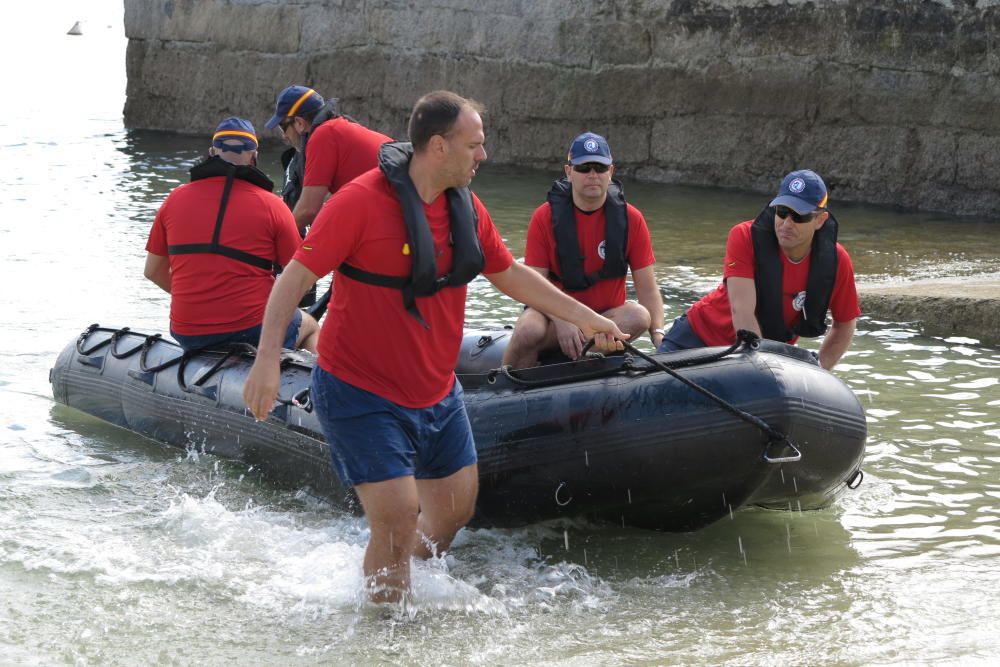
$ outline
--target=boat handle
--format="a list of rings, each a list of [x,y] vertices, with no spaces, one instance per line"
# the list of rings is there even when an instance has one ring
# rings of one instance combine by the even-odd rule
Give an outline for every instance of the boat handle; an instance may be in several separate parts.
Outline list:
[[[771,464],[792,463],[800,461],[802,457],[800,450],[789,440],[786,438],[782,441],[785,446],[791,449],[793,453],[788,456],[773,457],[768,455],[768,449],[778,440],[771,440],[765,449],[763,457],[766,462]]]

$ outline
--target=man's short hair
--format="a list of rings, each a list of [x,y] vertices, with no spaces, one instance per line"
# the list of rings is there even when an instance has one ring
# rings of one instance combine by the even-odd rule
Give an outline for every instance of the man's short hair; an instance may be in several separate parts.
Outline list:
[[[422,150],[429,142],[432,136],[437,135],[445,136],[452,128],[463,109],[467,108],[481,114],[485,110],[482,104],[473,100],[464,98],[450,91],[440,90],[423,95],[416,103],[411,114],[408,126],[408,135],[415,151]]]

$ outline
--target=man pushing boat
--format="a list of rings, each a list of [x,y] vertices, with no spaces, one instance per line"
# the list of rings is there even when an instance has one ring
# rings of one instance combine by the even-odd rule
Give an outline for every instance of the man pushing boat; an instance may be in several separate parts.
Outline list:
[[[654,272],[655,259],[647,226],[642,212],[626,202],[620,182],[612,180],[614,168],[610,147],[604,137],[587,131],[575,138],[570,146],[562,178],[554,182],[545,202],[534,211],[527,232],[525,264],[581,302],[612,320],[634,339],[648,330],[655,347],[663,337],[663,303]],[[504,354],[503,364],[518,368],[535,366],[541,353],[559,349],[570,359],[578,359],[588,338],[579,327],[552,314],[528,306],[518,320]],[[638,302],[626,300],[626,275],[631,271]]]
[[[309,234],[275,285],[266,310],[258,354],[244,388],[245,403],[258,419],[267,418],[279,390],[281,334],[303,292],[321,276],[336,268],[339,275],[330,310],[321,330],[310,393],[340,479],[357,493],[372,531],[362,567],[373,601],[398,601],[409,589],[410,557],[426,558],[445,551],[473,513],[478,487],[477,456],[455,369],[463,333],[467,283],[481,273],[503,293],[576,324],[603,351],[621,350],[625,336],[614,323],[557,289],[537,273],[513,260],[483,204],[467,189],[480,163],[487,159],[480,104],[447,91],[435,91],[417,101],[408,124],[409,143],[388,143],[380,150],[380,168],[369,171],[340,189],[320,212]]]
[[[837,241],[838,223],[828,208],[828,190],[820,176],[811,170],[797,170],[786,175],[780,185],[778,194],[755,219],[742,222],[732,228],[727,241],[723,280],[718,287],[693,305],[686,313],[676,319],[659,347],[660,352],[732,344],[739,329],[749,330],[765,338],[794,344],[800,336],[817,337],[826,334],[818,352],[821,367],[831,370],[849,348],[860,311],[852,263],[847,251]],[[826,322],[828,309],[833,320],[828,332]]]

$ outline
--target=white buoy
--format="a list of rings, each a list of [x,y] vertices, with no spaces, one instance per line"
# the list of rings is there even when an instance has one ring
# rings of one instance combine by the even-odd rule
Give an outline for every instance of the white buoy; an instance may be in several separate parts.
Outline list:
[[[67,35],[73,35],[77,36],[82,35],[82,30],[80,21],[76,21],[69,31],[68,30]]]

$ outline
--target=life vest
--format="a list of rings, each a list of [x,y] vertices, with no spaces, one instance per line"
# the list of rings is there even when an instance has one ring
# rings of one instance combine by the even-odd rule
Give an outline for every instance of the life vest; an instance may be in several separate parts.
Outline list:
[[[402,209],[412,261],[412,267],[410,276],[392,276],[365,271],[344,262],[336,269],[344,275],[367,284],[401,290],[404,308],[425,327],[429,328],[416,306],[415,297],[432,296],[443,288],[464,286],[485,269],[485,258],[478,237],[478,217],[468,187],[446,189],[450,228],[450,238],[453,250],[451,271],[439,277],[432,234],[424,212],[423,203],[408,173],[409,164],[413,154],[412,144],[408,142],[383,143],[379,151],[379,167],[396,192]]]
[[[821,228],[815,232],[810,252],[810,261],[805,300],[802,309],[802,318],[791,330],[785,326],[783,312],[783,293],[781,252],[775,231],[775,208],[767,207],[760,213],[751,226],[751,234],[754,250],[755,264],[756,316],[764,338],[785,342],[792,340],[795,336],[814,337],[822,335],[827,330],[826,317],[836,278],[838,259],[837,245],[838,223],[831,213]]]
[[[628,239],[628,223],[626,202],[621,185],[617,180],[610,182],[604,207],[605,221],[605,252],[604,263],[599,271],[588,274],[584,274],[584,258],[580,252],[574,204],[572,198],[571,185],[566,177],[555,181],[547,196],[547,200],[550,206],[558,264],[558,271],[551,271],[552,277],[560,282],[565,290],[570,292],[585,290],[601,280],[620,278],[626,275],[629,266],[625,256]]]
[[[291,147],[285,150],[281,155],[282,164],[285,170],[285,180],[281,193],[281,197],[289,208],[293,210],[302,193],[303,186],[307,144],[310,136],[319,126],[330,120],[341,117],[336,108],[337,99],[332,99],[326,101],[314,117],[310,131],[302,135],[302,146],[301,150]]]
[[[190,168],[191,182],[211,177],[225,176],[226,180],[224,185],[211,242],[204,243],[168,245],[168,255],[197,254],[217,254],[269,271],[275,271],[275,258],[258,256],[233,247],[220,244],[219,239],[234,179],[244,180],[269,192],[273,191],[273,182],[261,171],[255,167],[231,164],[218,156],[213,156]]]

